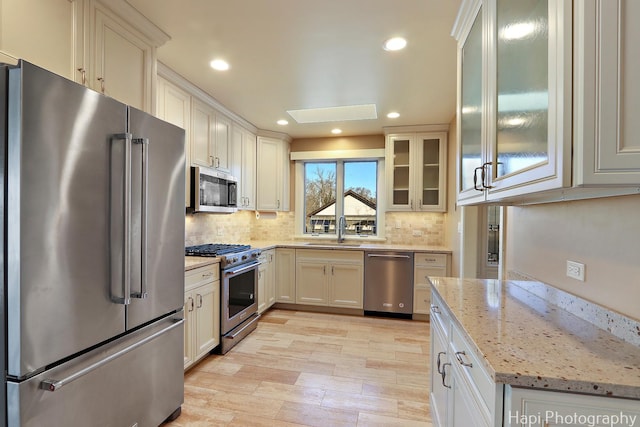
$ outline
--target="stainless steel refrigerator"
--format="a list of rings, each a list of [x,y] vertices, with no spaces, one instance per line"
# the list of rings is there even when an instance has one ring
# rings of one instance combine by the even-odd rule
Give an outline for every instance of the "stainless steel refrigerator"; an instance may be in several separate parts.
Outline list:
[[[18,66],[0,66],[0,106],[2,203],[2,278],[2,335],[0,356],[4,365],[3,420],[8,426],[158,426],[168,417],[178,415],[183,401],[184,195],[184,130],[21,60]]]

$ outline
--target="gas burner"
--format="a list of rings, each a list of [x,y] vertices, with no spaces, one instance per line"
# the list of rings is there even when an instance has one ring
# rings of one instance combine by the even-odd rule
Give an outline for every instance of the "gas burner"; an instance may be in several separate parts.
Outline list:
[[[185,248],[185,255],[190,256],[212,257],[235,253],[242,252],[249,250],[251,247],[250,245],[230,244],[205,244],[201,245],[190,246]]]
[[[261,252],[261,249],[252,249],[250,245],[232,244],[205,244],[201,245],[190,246],[185,248],[185,255],[189,256],[212,257],[219,257],[222,270],[252,262],[256,262]]]

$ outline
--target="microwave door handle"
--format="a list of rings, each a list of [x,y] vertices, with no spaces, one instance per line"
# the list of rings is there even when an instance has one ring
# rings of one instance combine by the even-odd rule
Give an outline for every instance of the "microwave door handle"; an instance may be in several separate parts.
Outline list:
[[[148,190],[149,146],[149,138],[136,138],[131,141],[136,145],[140,145],[142,152],[142,178],[141,201],[141,259],[140,274],[141,278],[140,283],[140,292],[132,292],[130,297],[141,299],[147,298],[148,294],[147,289],[147,240],[148,196]]]
[[[110,246],[111,284],[110,288],[111,300],[117,304],[130,305],[130,267],[131,239],[130,235],[131,223],[131,145],[132,135],[128,133],[111,135],[111,204],[110,221],[111,225]],[[113,290],[120,287],[122,291],[122,296],[114,295]],[[116,163],[119,158],[123,160],[120,166]]]

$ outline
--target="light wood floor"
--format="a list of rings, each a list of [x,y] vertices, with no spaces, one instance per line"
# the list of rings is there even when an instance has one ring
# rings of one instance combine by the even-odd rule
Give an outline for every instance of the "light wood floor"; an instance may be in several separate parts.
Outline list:
[[[424,322],[279,310],[270,310],[262,316],[257,329],[224,356],[210,356],[185,374],[185,400],[180,418],[166,426],[320,426],[431,426],[428,386],[429,358],[429,324]]]

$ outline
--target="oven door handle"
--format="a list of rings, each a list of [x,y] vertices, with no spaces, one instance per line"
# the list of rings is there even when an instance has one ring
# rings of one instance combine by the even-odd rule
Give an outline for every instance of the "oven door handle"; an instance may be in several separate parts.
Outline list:
[[[257,267],[259,263],[255,262],[243,267],[236,270],[229,271],[225,271],[225,276],[229,276],[238,274],[249,270]]]

